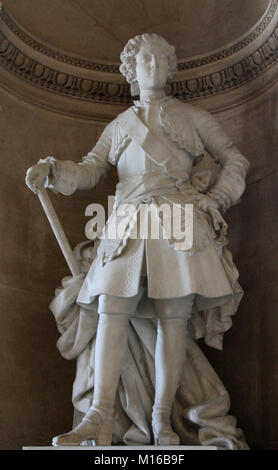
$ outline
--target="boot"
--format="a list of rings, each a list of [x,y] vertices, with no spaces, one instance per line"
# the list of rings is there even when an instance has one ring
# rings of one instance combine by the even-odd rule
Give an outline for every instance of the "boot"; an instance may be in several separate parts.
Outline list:
[[[90,440],[94,441],[96,446],[110,446],[112,442],[112,430],[113,422],[112,418],[108,419],[103,419],[99,412],[91,408],[86,414],[79,425],[77,426],[71,431],[67,433],[59,435],[53,438],[52,443],[53,446],[78,446],[84,441]]]
[[[154,438],[154,445],[159,446],[179,446],[180,442],[179,436],[174,432],[171,425],[170,412],[161,411],[155,410],[152,414],[152,426]]]

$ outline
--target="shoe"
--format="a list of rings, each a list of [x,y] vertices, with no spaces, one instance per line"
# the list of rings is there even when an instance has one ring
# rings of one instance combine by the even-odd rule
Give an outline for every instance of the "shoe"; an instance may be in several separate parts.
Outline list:
[[[173,431],[170,421],[170,417],[166,417],[164,414],[158,415],[153,414],[152,423],[153,432],[154,438],[154,445],[159,446],[178,446],[180,443],[180,439],[178,435]]]
[[[87,441],[91,440],[94,441],[96,446],[110,446],[112,441],[112,430],[113,422],[112,418],[103,420],[102,416],[98,411],[90,409],[86,414],[80,424],[71,431],[67,433],[59,435],[53,438],[52,443],[53,446],[76,446],[80,445],[83,441]]]

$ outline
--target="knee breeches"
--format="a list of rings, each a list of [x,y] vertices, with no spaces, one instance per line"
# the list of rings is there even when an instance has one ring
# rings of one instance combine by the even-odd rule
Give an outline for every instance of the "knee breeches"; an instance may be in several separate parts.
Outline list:
[[[194,294],[182,298],[162,299],[151,299],[153,316],[157,318],[182,318],[189,319],[191,315],[194,299]],[[136,317],[136,312],[138,304],[142,297],[142,292],[141,290],[137,296],[127,298],[114,296],[103,294],[99,296],[99,301],[98,314],[125,314]]]

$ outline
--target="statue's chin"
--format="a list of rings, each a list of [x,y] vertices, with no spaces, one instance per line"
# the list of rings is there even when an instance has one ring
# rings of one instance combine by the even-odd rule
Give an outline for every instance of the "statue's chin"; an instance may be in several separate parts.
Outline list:
[[[139,81],[139,86],[140,90],[149,91],[155,91],[164,89],[165,85],[166,85],[166,81],[165,79],[161,77],[161,72],[153,72],[153,74],[148,75],[147,80],[143,81]]]

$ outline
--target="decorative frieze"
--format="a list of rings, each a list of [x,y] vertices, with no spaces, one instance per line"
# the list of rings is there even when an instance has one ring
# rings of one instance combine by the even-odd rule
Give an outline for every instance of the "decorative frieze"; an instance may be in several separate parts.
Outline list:
[[[78,99],[103,103],[128,104],[132,102],[128,83],[124,83],[118,69],[118,65],[112,64],[102,64],[88,61],[67,55],[45,45],[30,36],[19,27],[3,7],[0,13],[0,62],[3,67],[21,79],[41,89],[65,96],[69,96]],[[277,24],[278,2],[273,0],[267,12],[255,29],[247,34],[244,38],[223,50],[203,57],[179,61],[179,71],[174,81],[168,84],[168,92],[183,101],[219,94],[241,86],[253,80],[272,66],[278,60],[278,28]],[[265,31],[272,25],[270,34],[265,38]],[[254,49],[250,53],[250,44],[257,45]],[[186,71],[191,71],[188,77]],[[36,51],[35,55],[29,51]]]

